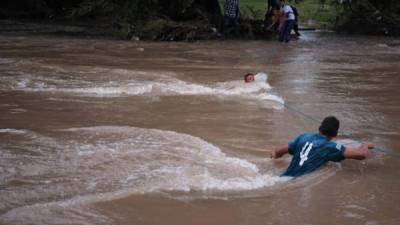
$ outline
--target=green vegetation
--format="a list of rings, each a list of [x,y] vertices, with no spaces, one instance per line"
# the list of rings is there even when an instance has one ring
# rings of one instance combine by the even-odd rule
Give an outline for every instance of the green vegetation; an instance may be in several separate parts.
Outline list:
[[[267,7],[267,0],[241,0],[240,3],[240,7],[241,13],[245,16],[247,16],[254,19],[264,19]]]
[[[299,19],[301,25],[306,26],[310,26],[320,28],[332,28],[336,21],[337,8],[331,4],[321,4],[321,0],[304,0],[296,2],[293,0],[289,3],[294,6],[298,9],[300,15]],[[266,11],[267,5],[267,0],[240,0],[240,8],[241,12],[244,17],[248,17],[252,19],[264,19]],[[223,7],[225,0],[220,0],[221,8]]]
[[[299,15],[300,24],[307,26],[311,26],[319,28],[333,28],[336,22],[336,16],[338,12],[336,8],[330,4],[321,4],[321,0],[305,0],[297,4],[292,4],[298,9],[300,16]]]
[[[343,11],[340,16],[340,21],[337,28],[340,31],[344,31],[350,33],[357,33],[379,35],[400,35],[400,4],[399,0],[345,0],[338,4]]]
[[[110,0],[73,0],[69,1],[61,0],[2,0],[0,3],[0,18],[11,19],[18,19],[41,20],[45,22],[66,23],[73,25],[84,25],[90,29],[96,27],[103,32],[119,38],[131,39],[164,40],[181,40],[210,39],[218,37],[217,29],[221,23],[222,16],[218,0]]]
[[[289,0],[289,3],[297,8],[299,12],[299,19],[300,25],[311,27],[333,29],[353,33],[385,35],[400,35],[400,0]],[[267,5],[267,0],[240,0],[240,7],[242,16],[253,19],[263,19],[264,17]],[[219,0],[222,6],[226,0]]]
[[[267,0],[239,0],[240,6],[240,11],[242,16],[247,17],[253,19],[257,19],[261,20],[264,19],[265,11],[266,13],[267,4]],[[219,0],[221,7],[223,11],[224,7],[225,0]]]
[[[221,32],[222,16],[221,5],[224,6],[225,0],[72,0],[68,1],[62,0],[1,0],[0,5],[0,19],[25,19],[25,21],[40,21],[44,24],[57,23],[84,26],[79,33],[86,34],[88,30],[92,30],[94,34],[103,32],[117,37],[131,39],[172,40],[187,40],[221,38],[267,38],[270,34],[263,28],[263,22],[268,0],[240,0],[241,17],[238,21],[240,30],[233,35],[228,31]],[[295,5],[299,12],[300,25],[319,28],[334,28],[341,31],[349,31],[357,33],[369,34],[400,35],[400,5],[399,0],[289,0],[290,4]]]

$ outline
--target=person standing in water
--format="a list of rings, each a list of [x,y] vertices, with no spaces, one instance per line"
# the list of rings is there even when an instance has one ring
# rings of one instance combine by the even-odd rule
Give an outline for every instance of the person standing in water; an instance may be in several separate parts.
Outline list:
[[[339,162],[345,159],[351,159],[362,160],[366,158],[373,146],[372,144],[363,144],[357,148],[350,148],[346,147],[341,144],[333,142],[332,139],[336,138],[339,128],[340,123],[338,119],[332,116],[324,118],[319,128],[319,133],[306,133],[299,136],[284,146],[272,152],[270,157],[273,159],[277,159],[288,153],[292,155],[293,157],[286,171],[281,175],[284,176],[298,177],[312,172],[320,168],[328,162],[330,161]]]
[[[293,29],[296,35],[296,39],[297,38],[302,35],[299,33],[298,20],[299,15],[298,12],[297,8],[293,6],[289,6],[292,8],[294,16],[295,16],[295,22],[293,26]]]
[[[265,28],[267,31],[271,31],[274,33],[278,31],[279,31],[280,17],[281,17],[280,12],[280,2],[277,0],[272,4],[272,6],[267,12],[264,19],[264,24]]]
[[[293,11],[291,7],[285,2],[287,2],[286,0],[282,0],[281,3],[281,10],[280,8],[281,19],[283,24],[280,30],[279,37],[279,41],[282,42],[289,42],[291,37],[291,32],[294,26],[295,22],[295,16]]]

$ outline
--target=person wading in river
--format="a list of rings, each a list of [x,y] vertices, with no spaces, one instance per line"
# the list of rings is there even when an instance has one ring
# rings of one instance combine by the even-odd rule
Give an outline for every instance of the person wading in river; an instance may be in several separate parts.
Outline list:
[[[271,6],[271,7],[267,12],[265,15],[264,21],[264,25],[267,31],[270,31],[274,33],[278,31],[279,30],[280,16],[281,18],[280,9],[280,2],[277,0],[275,0]]]
[[[281,7],[280,11],[281,15],[281,21],[283,24],[280,30],[279,37],[279,41],[282,42],[289,42],[291,37],[291,32],[295,23],[295,17],[294,13],[292,9],[286,2],[286,0],[282,0],[281,3]]]
[[[298,20],[299,15],[298,12],[297,8],[293,6],[289,6],[292,8],[293,13],[295,17],[295,22],[293,26],[293,30],[294,30],[296,36],[295,37],[297,38],[302,35],[299,33]]]
[[[331,141],[337,136],[339,128],[339,120],[332,116],[324,118],[319,128],[319,133],[306,133],[299,136],[288,144],[276,150],[271,153],[271,158],[275,159],[279,158],[288,153],[292,155],[293,157],[289,166],[282,176],[286,176],[297,177],[314,171],[318,169],[328,162],[328,161],[339,162],[345,159],[351,159],[362,160],[366,158],[369,153],[369,149],[373,148],[373,144],[363,144],[358,148],[350,148],[346,147],[341,144]]]

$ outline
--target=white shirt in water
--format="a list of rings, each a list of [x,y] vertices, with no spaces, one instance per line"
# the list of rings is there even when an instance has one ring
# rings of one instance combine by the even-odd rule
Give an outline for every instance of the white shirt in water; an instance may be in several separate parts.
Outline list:
[[[266,73],[257,73],[254,77],[255,81],[258,82],[267,82],[268,76]]]
[[[282,12],[287,15],[288,15],[287,20],[295,20],[295,16],[293,11],[292,9],[289,5],[285,5],[281,8],[281,12]]]

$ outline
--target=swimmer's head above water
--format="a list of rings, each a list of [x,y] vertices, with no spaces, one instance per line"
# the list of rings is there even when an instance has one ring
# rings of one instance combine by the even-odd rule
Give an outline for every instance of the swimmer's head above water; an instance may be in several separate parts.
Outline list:
[[[249,83],[254,81],[255,79],[255,75],[251,73],[247,73],[244,77],[244,79],[245,83]]]

